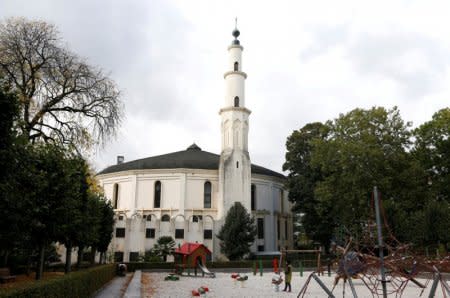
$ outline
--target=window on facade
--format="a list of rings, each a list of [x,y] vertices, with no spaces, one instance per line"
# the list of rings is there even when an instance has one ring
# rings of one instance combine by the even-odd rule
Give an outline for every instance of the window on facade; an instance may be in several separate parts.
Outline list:
[[[192,218],[192,222],[200,222],[198,221],[202,220],[202,216],[200,215],[194,215]]]
[[[234,107],[239,107],[239,98],[237,95],[234,99]]]
[[[116,238],[124,238],[125,236],[125,228],[116,228]]]
[[[175,239],[183,239],[184,237],[184,229],[175,229]]]
[[[155,229],[153,228],[147,228],[146,231],[146,238],[153,238],[151,239],[155,238]]]
[[[122,252],[116,251],[114,254],[114,261],[117,262],[123,262],[124,253]]]
[[[160,181],[156,181],[155,183],[154,194],[154,208],[160,208],[161,204],[161,183]]]
[[[113,193],[113,208],[116,209],[117,209],[118,205],[119,193],[119,186],[118,184],[114,184]]]
[[[208,181],[206,181],[204,185],[204,208],[211,208],[211,183]]]
[[[153,217],[151,215],[147,215],[146,219],[147,221],[151,221],[151,217]]]
[[[236,61],[234,64],[234,71],[238,71],[239,65],[240,64]]]
[[[262,251],[264,251],[264,245],[258,245],[257,250],[261,252]]]
[[[120,221],[121,221],[125,218],[123,216],[119,216],[118,219]]]
[[[139,252],[130,252],[129,255],[129,261],[131,262],[135,262],[139,261]]]
[[[253,183],[251,186],[251,210],[256,210],[256,187]]]
[[[280,240],[280,221],[278,218],[277,223],[277,239]]]
[[[161,219],[162,222],[169,222],[170,220],[170,216],[166,214],[164,214]]]
[[[212,239],[212,230],[210,229],[205,229],[204,232],[204,239]]]
[[[264,219],[262,218],[257,218],[257,233],[258,239],[264,239]]]

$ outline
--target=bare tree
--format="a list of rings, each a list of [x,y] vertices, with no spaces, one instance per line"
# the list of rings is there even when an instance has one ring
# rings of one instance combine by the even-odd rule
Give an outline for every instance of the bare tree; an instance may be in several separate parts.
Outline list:
[[[74,147],[78,149],[86,148],[95,143],[104,143],[107,137],[114,134],[121,119],[122,105],[120,99],[120,93],[114,81],[109,78],[99,69],[88,64],[65,47],[55,26],[42,21],[30,21],[23,18],[10,18],[0,24],[0,77],[18,93],[21,113],[21,120],[18,124],[21,133],[27,136],[32,143],[41,140]]]

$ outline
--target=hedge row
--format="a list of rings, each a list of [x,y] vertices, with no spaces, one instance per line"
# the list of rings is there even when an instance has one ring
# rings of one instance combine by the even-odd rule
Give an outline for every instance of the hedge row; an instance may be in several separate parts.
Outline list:
[[[128,272],[132,272],[136,270],[155,269],[173,269],[174,267],[174,263],[172,262],[128,262],[130,263],[126,263]]]
[[[71,273],[58,278],[36,282],[22,287],[0,292],[0,298],[25,298],[29,297],[56,298],[82,298],[89,297],[109,281],[116,275],[116,264],[108,264],[81,271]]]

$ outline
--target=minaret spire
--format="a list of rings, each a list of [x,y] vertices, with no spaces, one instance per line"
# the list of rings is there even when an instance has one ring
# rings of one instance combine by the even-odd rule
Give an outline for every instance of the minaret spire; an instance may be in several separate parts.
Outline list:
[[[250,158],[248,149],[249,116],[251,111],[246,108],[245,93],[245,81],[248,75],[243,71],[242,62],[242,55],[243,49],[238,38],[241,34],[237,28],[237,17],[235,20],[235,27],[232,33],[234,39],[228,49],[228,60],[226,72],[224,73],[225,87],[225,96],[224,104],[219,113],[221,117],[222,147],[219,169],[219,179],[221,198],[223,208],[219,208],[219,216],[224,215],[235,202],[239,201],[250,211],[251,168]]]
[[[240,32],[237,28],[237,16],[235,19],[235,28],[232,33],[232,35],[233,35],[235,39],[233,40],[232,45],[239,45],[240,43],[238,39],[237,40],[238,36],[239,38]]]

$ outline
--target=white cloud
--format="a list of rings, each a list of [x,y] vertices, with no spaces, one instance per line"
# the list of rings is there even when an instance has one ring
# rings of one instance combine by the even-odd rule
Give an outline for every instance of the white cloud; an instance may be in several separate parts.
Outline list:
[[[310,122],[328,120],[357,107],[368,108],[374,106],[399,107],[405,121],[412,121],[417,125],[430,119],[432,114],[450,103],[450,69],[449,65],[450,33],[450,1],[253,1],[163,0],[147,1],[45,1],[3,0],[0,17],[21,16],[44,19],[55,24],[72,50],[110,73],[123,91],[123,98],[126,108],[126,116],[119,135],[92,158],[98,169],[115,162],[116,155],[124,155],[128,160],[182,150],[195,141],[204,150],[220,153],[220,122],[218,111],[223,103],[223,74],[227,57],[226,49],[232,39],[231,32],[237,15],[244,53],[243,67],[248,74],[246,85],[246,104],[251,111],[249,145],[252,162],[280,171],[284,158],[286,137],[293,131]]]

